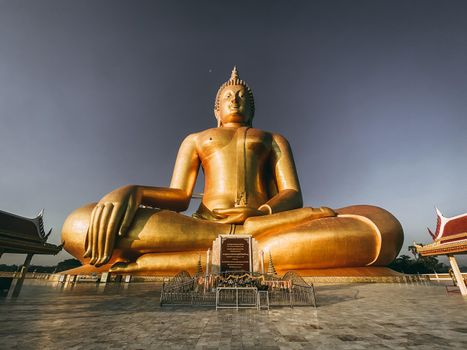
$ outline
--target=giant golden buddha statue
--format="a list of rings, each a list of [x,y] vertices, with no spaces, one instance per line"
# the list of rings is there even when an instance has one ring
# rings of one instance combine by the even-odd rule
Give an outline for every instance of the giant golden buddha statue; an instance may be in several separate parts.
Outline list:
[[[120,273],[150,273],[168,275],[195,268],[201,252],[205,252],[219,234],[251,234],[258,242],[260,249],[271,252],[274,258],[274,265],[279,272],[294,270],[304,273],[312,269],[381,266],[387,265],[396,257],[403,243],[403,230],[397,219],[385,210],[374,206],[360,205],[336,209],[303,207],[301,190],[289,142],[281,135],[253,128],[254,102],[252,91],[234,69],[229,80],[220,87],[216,97],[214,111],[217,121],[217,127],[189,135],[181,144],[169,188],[130,185],[119,188],[106,195],[99,201],[75,210],[65,221],[62,232],[63,248],[88,267],[93,266]],[[204,194],[199,208],[192,218],[182,214],[189,206],[200,165],[205,173]]]

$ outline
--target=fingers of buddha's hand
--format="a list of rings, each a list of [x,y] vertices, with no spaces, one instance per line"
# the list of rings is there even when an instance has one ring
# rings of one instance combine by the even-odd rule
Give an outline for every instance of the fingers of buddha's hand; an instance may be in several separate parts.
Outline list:
[[[257,209],[249,207],[232,207],[234,208],[215,209],[213,209],[213,212],[217,214],[224,215],[230,215],[247,212],[253,211],[257,211]]]
[[[107,237],[107,229],[111,215],[113,210],[114,204],[109,202],[106,202],[102,211],[100,219],[99,228],[97,235],[98,236],[97,243],[97,259],[94,266],[101,266],[105,253],[105,244]]]
[[[216,222],[220,223],[229,224],[240,224],[244,222],[245,220],[244,214],[242,213],[240,213],[240,214],[228,216],[227,218],[218,220]]]
[[[97,209],[99,205],[96,205],[93,209],[91,213],[88,230],[87,229],[87,233],[85,245],[85,252],[83,256],[84,258],[91,257],[92,253],[93,239],[93,232],[92,228],[95,220]]]
[[[91,252],[91,245],[90,243],[91,239],[90,234],[91,236],[91,231],[89,227],[86,234],[85,243],[85,251],[83,255],[83,258],[86,258],[90,256]]]
[[[105,237],[104,252],[100,262],[101,265],[107,263],[111,257],[114,247],[115,241],[117,234],[117,223],[119,222],[122,215],[121,211],[122,211],[120,204],[114,205],[107,227],[107,231]]]
[[[98,254],[98,231],[100,223],[100,218],[105,205],[99,203],[96,207],[96,212],[91,224],[91,258],[89,262],[93,266],[97,260]]]
[[[232,216],[237,216],[243,212],[243,208],[228,208],[226,209],[213,209],[212,212],[217,219],[219,220],[223,220],[227,219]]]
[[[242,223],[249,217],[264,215],[264,213],[255,208],[247,207],[235,207],[237,208],[219,209],[214,209],[214,213],[222,215],[227,216],[226,218],[221,220],[228,220],[229,218],[233,218],[229,221],[229,223]],[[231,220],[235,220],[235,222],[231,221]]]
[[[83,257],[85,258],[89,256],[90,252],[89,238],[90,230],[88,229],[86,233],[84,245],[84,252]]]
[[[129,198],[128,202],[124,215],[123,220],[120,226],[119,233],[118,231],[119,236],[123,236],[126,235],[135,215],[137,210],[139,206],[139,202],[133,195]]]
[[[213,209],[215,210],[211,211],[212,214],[215,219],[217,220],[226,218],[229,215],[223,214],[221,214],[217,212],[217,209]]]

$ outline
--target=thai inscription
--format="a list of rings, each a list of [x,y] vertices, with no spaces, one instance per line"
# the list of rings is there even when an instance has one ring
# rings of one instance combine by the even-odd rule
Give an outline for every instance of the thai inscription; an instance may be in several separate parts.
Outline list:
[[[221,244],[221,259],[220,266],[221,264],[220,273],[231,272],[251,272],[250,263],[250,238],[238,238],[222,237]]]

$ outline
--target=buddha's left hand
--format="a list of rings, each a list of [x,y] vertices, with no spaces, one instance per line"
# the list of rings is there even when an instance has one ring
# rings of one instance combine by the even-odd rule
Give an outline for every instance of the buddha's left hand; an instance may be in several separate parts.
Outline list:
[[[255,208],[249,207],[234,207],[236,208],[220,209],[214,209],[213,212],[219,218],[216,222],[228,224],[243,224],[246,219],[250,217],[265,215],[266,213],[259,210]]]

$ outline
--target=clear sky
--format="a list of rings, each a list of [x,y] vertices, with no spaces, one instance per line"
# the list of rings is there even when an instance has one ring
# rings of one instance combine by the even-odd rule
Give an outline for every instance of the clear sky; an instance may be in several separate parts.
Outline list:
[[[389,209],[401,222],[405,232],[404,255],[412,241],[430,242],[426,227],[435,227],[435,204],[447,217],[467,212],[467,1],[455,1],[120,1],[70,0],[0,1],[0,209],[29,217],[45,207],[45,228],[54,227],[50,242],[59,244],[61,226],[68,213],[80,206],[96,201],[113,189],[126,184],[168,186],[178,146],[186,135],[216,125],[212,110],[217,88],[228,78],[233,65],[237,65],[241,76],[253,89],[256,104],[255,127],[283,134],[291,142],[306,205],[340,207],[355,204],[372,204]],[[52,264],[70,256],[64,252],[56,257],[35,257],[34,264]],[[4,255],[0,263],[15,263],[24,260],[24,256]],[[202,179],[198,179],[198,191],[202,191]]]

